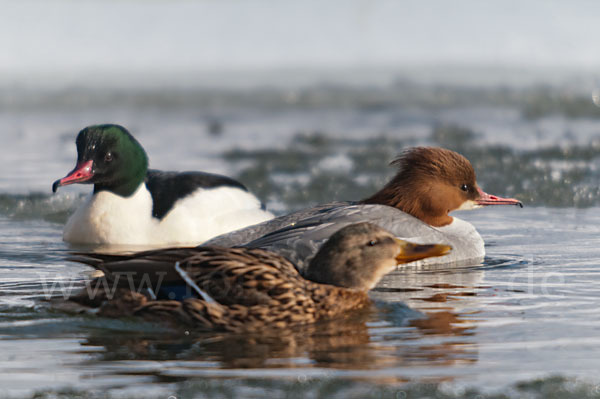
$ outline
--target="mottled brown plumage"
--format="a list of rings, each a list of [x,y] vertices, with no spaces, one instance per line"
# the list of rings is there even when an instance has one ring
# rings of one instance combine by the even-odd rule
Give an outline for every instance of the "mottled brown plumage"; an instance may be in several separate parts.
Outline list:
[[[445,254],[450,248],[444,245],[416,245],[400,241],[384,230],[370,223],[360,223],[343,228],[333,235],[309,266],[306,276],[317,281],[311,281],[302,277],[291,262],[276,254],[259,249],[210,247],[165,249],[120,256],[114,255],[80,254],[76,259],[104,271],[107,287],[117,287],[115,291],[101,290],[92,301],[88,292],[82,292],[70,300],[87,306],[98,308],[98,314],[108,316],[137,316],[182,327],[231,331],[254,331],[266,328],[282,328],[295,325],[313,323],[321,319],[339,317],[349,311],[363,308],[371,304],[366,292],[386,273],[394,269],[399,261],[405,262]],[[157,285],[178,283],[194,296],[179,300],[153,299],[144,281],[152,287],[152,292],[158,292]]]

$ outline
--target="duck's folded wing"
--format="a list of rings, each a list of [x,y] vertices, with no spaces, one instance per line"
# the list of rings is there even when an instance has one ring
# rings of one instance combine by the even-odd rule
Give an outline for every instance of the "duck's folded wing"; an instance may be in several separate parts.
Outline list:
[[[120,287],[134,286],[139,287],[141,283],[148,284],[154,290],[165,284],[180,284],[182,281],[181,277],[174,268],[175,263],[188,258],[198,252],[198,248],[173,248],[145,251],[127,255],[122,255],[91,253],[75,253],[68,259],[77,262],[86,264],[102,271],[108,280],[115,283]]]
[[[205,251],[185,260],[178,268],[181,272],[186,274],[188,279],[193,281],[193,287],[200,296],[206,299],[204,293],[216,302],[225,305],[236,305],[250,306],[262,304],[268,305],[281,286],[294,281],[304,281],[291,263],[277,254],[260,249],[238,248],[220,248],[220,253],[213,251]]]
[[[330,236],[342,228],[348,225],[365,221],[373,223],[391,232],[400,238],[422,242],[424,236],[431,237],[434,242],[444,242],[442,235],[434,229],[413,217],[392,207],[381,205],[367,205],[355,204],[332,208],[328,211],[315,216],[300,220],[293,224],[267,234],[248,243],[243,246],[251,248],[261,248],[275,252],[285,257],[295,264],[298,270],[302,273],[321,246]]]
[[[112,284],[94,284],[102,289],[111,290],[117,288],[127,288],[138,293],[147,292],[148,287],[158,299],[171,299],[180,300],[192,297],[213,300],[222,304],[230,305],[235,304],[252,305],[269,302],[268,293],[272,284],[290,278],[298,278],[298,274],[293,265],[280,256],[260,249],[208,247],[175,248],[142,252],[130,255],[109,255],[80,253],[71,260],[90,265],[104,272],[105,278]]]

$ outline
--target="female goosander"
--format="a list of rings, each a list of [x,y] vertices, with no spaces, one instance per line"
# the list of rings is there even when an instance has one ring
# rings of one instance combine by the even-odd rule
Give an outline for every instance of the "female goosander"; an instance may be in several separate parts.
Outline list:
[[[53,193],[61,186],[77,183],[94,184],[93,194],[75,212],[69,219],[64,229],[63,239],[71,243],[94,244],[160,245],[197,244],[224,233],[271,219],[273,215],[263,209],[261,202],[240,183],[228,177],[200,172],[187,172],[179,173],[148,170],[148,158],[142,146],[124,127],[112,124],[105,124],[86,127],[79,132],[76,141],[78,155],[76,167],[65,177],[53,183]]]
[[[385,274],[396,268],[397,264],[445,254],[451,249],[445,245],[416,245],[398,239],[381,228],[369,223],[360,223],[345,227],[334,233],[311,261],[303,279],[290,261],[278,255],[260,249],[207,247],[163,249],[122,256],[118,255],[82,254],[74,259],[103,271],[104,276],[91,283],[100,289],[92,296],[89,288],[70,298],[77,311],[96,309],[97,314],[110,317],[137,316],[178,327],[232,331],[255,331],[313,323],[322,319],[339,317],[350,311],[366,307],[371,303],[367,293]],[[176,295],[178,286],[184,295]]]
[[[455,210],[467,210],[489,205],[522,205],[520,201],[510,198],[503,198],[487,194],[478,187],[474,170],[470,162],[460,154],[447,149],[431,147],[417,147],[406,151],[391,164],[399,168],[394,178],[382,189],[370,197],[358,202],[340,202],[322,205],[309,209],[300,211],[214,238],[205,244],[210,245],[258,247],[277,252],[295,263],[302,273],[307,264],[327,238],[342,226],[363,221],[374,223],[403,239],[420,243],[439,242],[453,246],[453,252],[444,258],[424,261],[427,263],[451,263],[482,260],[485,254],[484,241],[472,225],[448,214]]]

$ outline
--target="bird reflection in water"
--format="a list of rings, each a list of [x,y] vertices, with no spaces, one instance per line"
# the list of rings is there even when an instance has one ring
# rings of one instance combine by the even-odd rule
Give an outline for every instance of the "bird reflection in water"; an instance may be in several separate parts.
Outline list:
[[[477,363],[478,352],[474,337],[476,333],[476,320],[469,304],[476,297],[483,271],[471,270],[441,275],[430,273],[394,273],[383,280],[383,285],[373,290],[371,295],[376,301],[376,305],[343,318],[277,331],[265,331],[259,334],[241,333],[210,333],[180,332],[157,335],[140,332],[115,335],[113,331],[94,331],[89,336],[83,346],[103,347],[96,355],[102,363],[122,360],[139,361],[142,369],[137,372],[163,378],[169,377],[202,375],[208,369],[284,369],[293,370],[317,368],[322,370],[371,370],[395,368],[398,374],[393,377],[395,383],[411,379],[402,375],[401,368],[430,367]],[[164,362],[161,367],[143,368],[147,360]],[[414,344],[425,338],[428,343],[421,345]],[[433,380],[447,380],[448,376]],[[393,286],[405,287],[394,290]],[[409,308],[403,302],[411,304]]]

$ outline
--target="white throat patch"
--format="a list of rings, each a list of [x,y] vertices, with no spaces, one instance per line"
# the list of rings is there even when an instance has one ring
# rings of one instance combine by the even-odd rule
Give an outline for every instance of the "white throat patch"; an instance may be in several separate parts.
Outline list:
[[[483,207],[481,205],[477,204],[477,202],[472,200],[468,200],[464,202],[461,205],[457,210],[470,210],[479,208]]]

